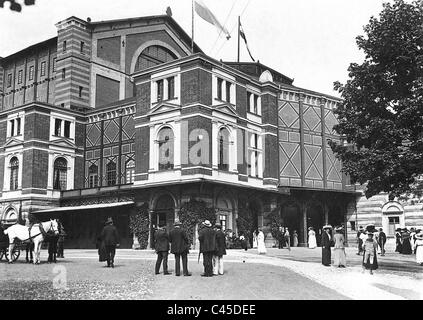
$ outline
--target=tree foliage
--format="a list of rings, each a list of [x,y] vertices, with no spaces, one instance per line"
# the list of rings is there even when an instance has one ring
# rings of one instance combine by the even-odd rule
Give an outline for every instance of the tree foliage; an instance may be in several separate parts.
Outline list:
[[[5,2],[10,2],[10,9],[13,11],[21,12],[22,8],[22,5],[15,0],[0,0],[0,7],[3,8]],[[35,4],[35,0],[24,0],[24,5],[33,5]]]
[[[392,3],[385,3],[379,17],[372,17],[364,28],[365,36],[358,36],[356,40],[358,47],[365,53],[365,60],[362,64],[351,63],[349,67],[349,79],[345,85],[335,81],[334,88],[341,94],[343,101],[335,111],[340,123],[334,127],[336,132],[345,136],[347,144],[338,144],[333,141],[328,142],[337,156],[343,163],[343,171],[351,177],[353,183],[367,184],[365,192],[367,198],[384,191],[397,195],[410,191],[412,185],[423,172],[423,0],[419,0],[407,3],[402,0],[396,0]]]
[[[283,226],[283,220],[280,214],[280,207],[277,207],[269,213],[268,218],[269,220],[270,218],[270,230],[273,237],[273,238],[277,239],[279,237],[280,233],[279,227]]]

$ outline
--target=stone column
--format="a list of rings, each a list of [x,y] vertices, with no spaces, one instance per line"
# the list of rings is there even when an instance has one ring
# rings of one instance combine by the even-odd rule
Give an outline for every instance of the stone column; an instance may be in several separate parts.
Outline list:
[[[305,204],[301,204],[300,211],[301,209],[302,218],[303,232],[303,236],[302,243],[305,245],[303,246],[307,246],[308,235],[307,220],[307,207]]]
[[[153,220],[152,222],[152,217],[154,210],[149,210],[149,226],[148,243],[147,248],[150,249],[152,249],[152,245],[151,241],[152,235],[152,226]]]

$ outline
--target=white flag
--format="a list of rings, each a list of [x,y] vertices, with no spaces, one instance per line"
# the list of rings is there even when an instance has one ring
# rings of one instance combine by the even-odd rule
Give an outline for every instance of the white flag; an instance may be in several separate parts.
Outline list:
[[[205,20],[206,21],[213,25],[220,31],[221,31],[226,34],[226,38],[229,40],[231,36],[230,35],[227,29],[223,26],[222,25],[215,16],[208,8],[203,2],[202,0],[195,0],[195,10],[199,16]]]

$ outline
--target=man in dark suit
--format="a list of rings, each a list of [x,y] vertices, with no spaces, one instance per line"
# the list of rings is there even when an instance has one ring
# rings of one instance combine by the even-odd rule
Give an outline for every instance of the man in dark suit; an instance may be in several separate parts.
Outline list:
[[[169,237],[165,229],[166,228],[158,228],[154,235],[155,246],[155,250],[157,254],[157,258],[155,268],[155,274],[159,274],[160,267],[163,260],[163,269],[164,275],[169,275],[172,273],[168,272],[168,261],[169,241]]]
[[[111,267],[114,268],[114,259],[116,247],[117,246],[119,245],[119,238],[118,234],[117,229],[113,224],[113,220],[109,217],[106,222],[101,234],[101,239],[103,242],[105,246],[106,252],[107,267]]]
[[[384,256],[385,254],[385,246],[384,248],[386,241],[386,234],[384,233],[382,228],[380,228],[379,231],[378,239],[378,243],[381,249],[381,256]]]
[[[183,275],[186,276],[191,276],[191,273],[188,272],[188,265],[187,267],[188,260],[187,256],[189,252],[189,243],[188,238],[185,231],[181,227],[182,224],[179,222],[174,222],[174,229],[170,233],[169,237],[169,241],[171,244],[171,253],[175,255],[175,272],[176,276],[180,276],[180,262],[182,257]]]
[[[203,227],[199,233],[200,251],[203,255],[204,273],[200,276],[209,277],[213,277],[213,268],[212,259],[213,255],[216,250],[216,232],[212,228],[210,221],[206,220],[203,223]]]
[[[222,228],[221,224],[217,223],[215,224],[216,240],[216,250],[214,254],[213,255],[213,274],[216,275],[222,275],[224,274],[223,265],[223,255],[226,255],[226,239],[225,234],[222,230]]]

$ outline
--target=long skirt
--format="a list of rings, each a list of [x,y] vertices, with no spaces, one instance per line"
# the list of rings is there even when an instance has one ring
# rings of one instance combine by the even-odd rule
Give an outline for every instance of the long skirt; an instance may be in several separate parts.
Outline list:
[[[396,242],[396,248],[395,252],[402,253],[402,245],[400,241],[398,239]]]
[[[416,262],[420,264],[423,263],[423,245],[418,245],[416,251]]]
[[[402,252],[400,253],[405,254],[412,254],[412,250],[411,246],[410,239],[404,239],[402,246]]]
[[[345,248],[335,248],[334,251],[334,266],[346,266],[346,257]]]
[[[331,263],[331,250],[329,246],[328,248],[322,247],[322,264],[326,266],[329,266]]]
[[[317,247],[317,243],[316,238],[315,236],[310,236],[309,239],[309,245],[308,243],[309,248],[312,248],[313,249]]]
[[[371,262],[370,255],[366,254],[366,252],[364,252],[363,257],[363,267],[368,270],[374,270],[378,269],[377,254],[377,252],[374,252],[373,258],[373,262],[371,265]]]
[[[264,254],[267,252],[264,241],[258,241],[258,253],[261,254],[263,253]]]
[[[295,236],[293,238],[293,245],[291,246],[296,247],[298,246],[298,238],[299,237]]]

